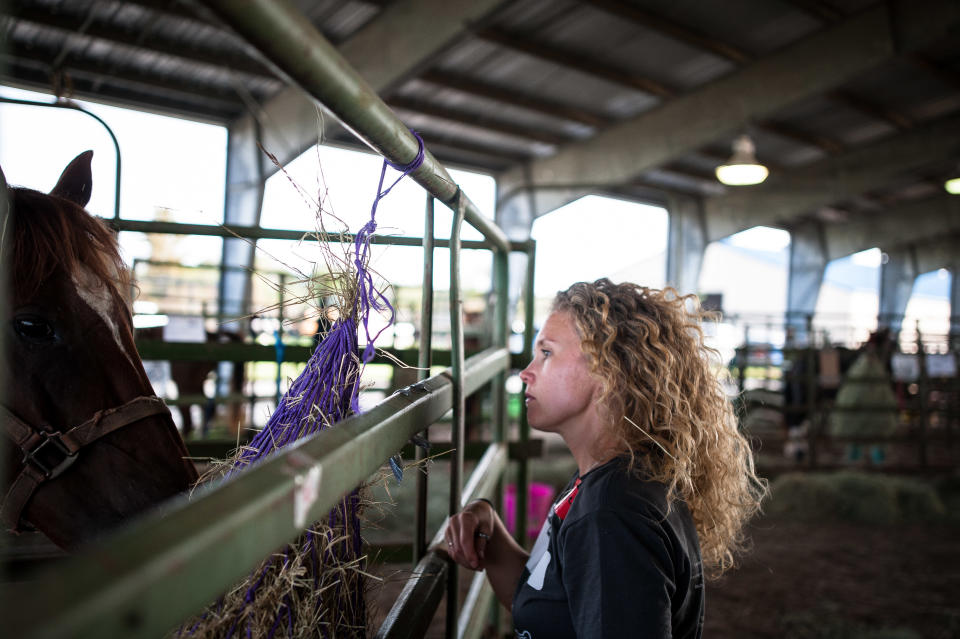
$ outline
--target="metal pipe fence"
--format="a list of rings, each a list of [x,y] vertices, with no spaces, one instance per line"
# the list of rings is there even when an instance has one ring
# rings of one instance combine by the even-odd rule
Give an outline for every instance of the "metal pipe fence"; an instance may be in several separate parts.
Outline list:
[[[911,334],[915,341],[906,343],[903,333],[895,340],[853,348],[840,347],[815,339],[802,346],[745,343],[739,346],[729,365],[740,405],[741,426],[756,444],[758,466],[768,473],[802,470],[828,470],[855,468],[886,472],[931,473],[954,472],[960,464],[960,350],[943,350],[944,336],[926,336],[918,330]],[[850,372],[866,351],[873,353],[876,370],[867,374]],[[855,418],[876,434],[844,432],[843,422]],[[887,431],[871,424],[892,424]]]
[[[426,148],[423,165],[411,174],[430,194],[456,210],[451,240],[451,369],[403,389],[363,414],[357,415],[277,453],[251,469],[171,503],[24,584],[6,585],[0,594],[9,613],[4,631],[19,637],[162,637],[189,615],[200,610],[270,553],[302,532],[300,521],[319,520],[340,497],[371,476],[415,434],[454,409],[453,443],[457,450],[451,465],[451,513],[476,496],[495,497],[509,456],[505,436],[503,380],[511,361],[506,345],[506,253],[515,248],[498,227],[484,217]],[[364,141],[395,165],[406,165],[418,152],[417,140],[335,50],[289,3],[275,0],[240,3],[211,0],[204,3],[284,73],[320,101]],[[463,349],[463,330],[459,299],[459,252],[461,247],[494,249],[497,304],[493,346],[465,360]],[[462,480],[464,399],[495,379],[495,439],[464,486]],[[399,616],[412,614],[415,625],[428,623],[438,600],[437,576],[454,585],[457,572],[433,553],[426,551],[409,586],[415,594],[428,587],[429,598],[409,597],[393,608]],[[113,219],[115,229],[254,237],[277,237],[285,233],[259,229],[170,225]],[[459,622],[484,616],[492,597],[478,581],[463,607],[456,606],[456,590],[449,590],[448,636],[467,636]],[[479,243],[460,242],[459,229],[464,220],[479,230],[486,240]],[[294,515],[295,500],[305,491],[317,494],[304,516]],[[434,241],[432,237],[413,240],[429,253],[443,241]],[[419,355],[429,363],[429,342]],[[527,494],[522,475],[517,491]],[[384,243],[403,244],[403,240],[391,238]],[[518,248],[532,252],[532,242]],[[442,526],[433,539],[443,538]]]

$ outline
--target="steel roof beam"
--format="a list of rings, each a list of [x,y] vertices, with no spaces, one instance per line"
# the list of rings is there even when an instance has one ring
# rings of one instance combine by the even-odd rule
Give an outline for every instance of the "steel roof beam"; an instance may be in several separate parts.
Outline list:
[[[912,128],[915,124],[910,117],[888,106],[881,105],[848,91],[842,90],[835,90],[828,93],[829,98],[872,118],[884,121],[901,130]]]
[[[956,228],[952,235],[948,237],[941,235],[934,239],[912,244],[915,254],[918,273],[923,274],[943,268],[952,269],[955,280],[960,275],[955,270],[960,262],[957,255],[958,233]],[[956,315],[960,309],[953,307],[950,315]]]
[[[822,0],[785,0],[786,3],[792,5],[799,10],[822,23],[832,23],[842,19],[844,15],[839,9]]]
[[[540,129],[535,129],[503,120],[496,119],[474,112],[433,104],[419,100],[397,96],[387,99],[387,103],[391,108],[430,116],[443,120],[483,130],[494,131],[525,140],[557,146],[570,141],[572,137]]]
[[[81,71],[71,75],[71,86],[76,98],[94,95],[115,105],[125,105],[140,110],[145,110],[166,115],[174,114],[187,119],[209,122],[222,125],[237,116],[238,108],[235,103],[193,92],[185,93],[139,82],[103,82],[101,75],[92,72]],[[0,67],[6,67],[3,80],[11,85],[49,93],[51,84],[50,70],[46,63],[0,55]],[[145,109],[144,104],[151,104],[154,109]],[[77,68],[68,65],[68,70]]]
[[[111,68],[88,60],[76,59],[66,59],[60,67],[54,69],[50,65],[50,51],[34,47],[27,47],[20,43],[11,43],[4,52],[12,61],[43,69],[49,74],[58,70],[80,74],[102,84],[136,89],[141,93],[148,93],[169,98],[171,92],[177,94],[174,100],[188,103],[203,102],[213,105],[221,112],[228,110],[234,112],[239,110],[236,94],[232,89],[228,90],[213,88],[207,83],[177,80],[177,76],[166,74],[162,76],[115,67]]]
[[[926,71],[938,78],[942,82],[960,91],[960,73],[959,73],[929,57],[921,54],[907,56],[908,61],[918,68]]]
[[[739,64],[751,61],[753,56],[740,48],[688,26],[671,20],[639,6],[617,0],[580,0],[584,4],[606,12],[667,36],[696,48],[708,51],[720,57]]]
[[[879,4],[738,70],[700,89],[678,97],[656,109],[610,127],[589,140],[569,144],[555,155],[503,173],[499,177],[505,191],[525,186],[537,187],[582,182],[614,185],[630,181],[644,171],[662,164],[722,137],[730,135],[798,100],[827,92],[862,73],[903,52],[915,49],[946,34],[960,22],[960,6],[948,0],[921,0],[900,5],[894,21],[887,4]],[[536,210],[534,217],[548,211]]]
[[[488,27],[475,29],[471,32],[477,37],[543,60],[630,88],[663,98],[675,96],[677,89],[668,86],[664,83],[626,70],[613,67],[607,63],[587,57],[581,53],[568,50],[548,43],[535,41],[530,34],[509,32],[499,28]]]
[[[882,140],[825,160],[775,176],[761,186],[740,190],[732,190],[726,195],[709,198],[705,201],[709,240],[716,240],[745,229],[760,225],[788,226],[793,219],[827,205],[836,204],[886,184],[895,176],[960,152],[960,117],[953,117]]]
[[[550,101],[534,95],[526,94],[513,89],[490,84],[478,79],[437,69],[432,69],[418,76],[417,80],[470,95],[518,107],[540,114],[575,122],[596,128],[601,128],[610,124],[611,120],[606,116],[579,108]]]
[[[801,130],[788,123],[766,119],[754,123],[757,128],[804,145],[817,148],[831,155],[844,151],[844,145],[838,141],[825,136]]]
[[[581,2],[620,17],[694,47],[717,55],[738,65],[742,65],[753,61],[756,57],[729,43],[658,15],[632,4],[628,4],[619,0],[581,0]],[[829,94],[830,99],[837,100],[867,116],[884,120],[900,129],[910,128],[911,123],[908,117],[892,109],[874,104],[860,97],[839,91]],[[828,22],[833,22],[842,17],[841,13],[832,11]],[[829,150],[818,142],[814,142],[814,146],[819,146],[829,153],[837,153],[838,149]],[[818,6],[821,11],[818,19],[822,19],[824,6]],[[809,144],[808,140],[802,143]]]
[[[466,32],[467,24],[477,21],[501,4],[504,0],[398,0],[391,3],[375,18],[338,47],[339,52],[379,95],[383,95],[430,64],[437,56]],[[318,142],[323,135],[320,126],[320,116],[316,104],[300,88],[288,86],[265,103],[255,115],[263,125],[261,143],[284,165]],[[277,169],[264,157],[263,175],[272,175]],[[254,115],[246,115],[243,119],[251,119]]]
[[[888,249],[902,245],[922,243],[926,240],[960,232],[960,198],[944,195],[905,203],[863,216],[852,222],[831,225],[829,233],[825,234],[826,256],[829,261],[873,248]]]
[[[98,20],[87,25],[82,16],[70,17],[62,13],[54,13],[21,6],[14,7],[11,14],[12,18],[47,28],[63,31],[66,37],[81,37],[104,41],[132,48],[150,51],[154,53],[192,63],[203,64],[222,72],[225,67],[235,72],[261,78],[275,79],[273,74],[262,64],[248,56],[229,51],[207,47],[187,46],[184,42],[150,33],[127,32]]]

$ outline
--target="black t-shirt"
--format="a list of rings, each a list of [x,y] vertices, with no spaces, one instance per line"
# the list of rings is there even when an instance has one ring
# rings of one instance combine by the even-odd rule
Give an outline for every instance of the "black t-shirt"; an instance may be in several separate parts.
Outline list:
[[[523,572],[513,599],[513,617],[516,636],[523,639],[602,638],[608,639],[628,637],[700,639],[704,612],[704,589],[701,559],[696,529],[685,502],[674,501],[668,515],[665,485],[643,480],[627,472],[624,459],[616,459],[586,473],[581,479],[576,474],[549,514]]]

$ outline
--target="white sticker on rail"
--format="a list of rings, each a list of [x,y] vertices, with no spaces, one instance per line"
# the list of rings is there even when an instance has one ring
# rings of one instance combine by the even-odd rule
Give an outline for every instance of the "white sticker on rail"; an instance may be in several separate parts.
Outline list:
[[[294,498],[294,526],[301,529],[306,526],[308,513],[312,505],[317,501],[319,485],[321,474],[321,466],[318,464],[313,466],[304,474],[295,475]]]

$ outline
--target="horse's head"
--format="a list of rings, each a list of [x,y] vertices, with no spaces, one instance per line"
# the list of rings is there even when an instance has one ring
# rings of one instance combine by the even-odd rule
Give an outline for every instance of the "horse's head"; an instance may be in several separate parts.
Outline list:
[[[114,234],[83,208],[89,200],[92,185],[89,150],[70,163],[50,195],[22,188],[9,188],[10,304],[5,304],[1,320],[7,333],[6,364],[10,373],[4,408],[0,406],[0,427],[7,432],[9,456],[2,514],[9,528],[32,524],[61,547],[73,547],[137,513],[191,487],[197,475],[165,406],[155,397],[134,345],[131,313],[128,304],[130,277],[119,255]]]

